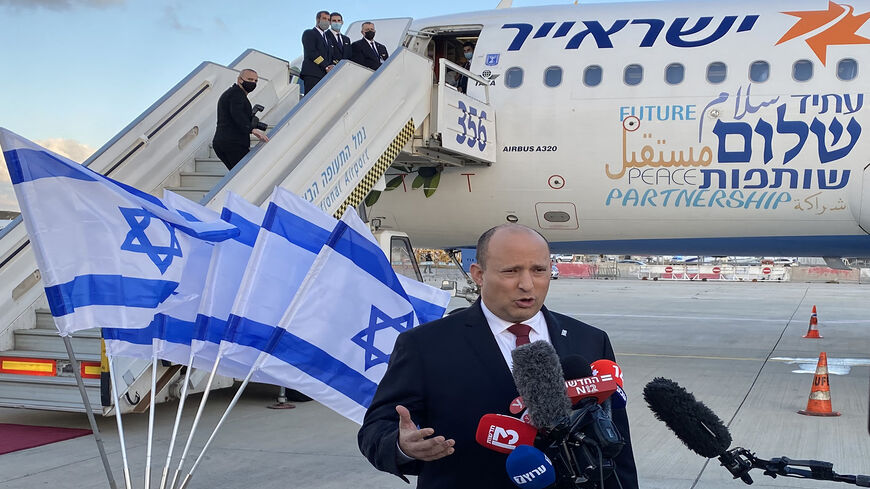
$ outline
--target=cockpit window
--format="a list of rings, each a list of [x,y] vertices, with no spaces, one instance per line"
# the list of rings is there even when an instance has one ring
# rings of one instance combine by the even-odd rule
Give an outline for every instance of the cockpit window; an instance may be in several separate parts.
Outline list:
[[[626,67],[624,73],[624,81],[627,85],[634,86],[640,84],[643,78],[643,69],[641,65],[637,64],[631,64]]]
[[[592,65],[587,67],[584,71],[583,77],[583,81],[586,86],[593,87],[598,85],[602,82],[603,71],[601,67],[597,65]]]
[[[727,71],[727,66],[722,62],[714,62],[707,66],[707,80],[711,83],[717,84],[722,82],[726,79]]]
[[[551,87],[556,87],[561,84],[562,80],[562,75],[563,71],[561,67],[557,66],[551,66],[546,69],[544,75],[544,82],[546,86]]]
[[[505,83],[506,87],[511,88],[517,88],[522,84],[523,80],[523,72],[522,68],[516,67],[510,67],[505,73]]]

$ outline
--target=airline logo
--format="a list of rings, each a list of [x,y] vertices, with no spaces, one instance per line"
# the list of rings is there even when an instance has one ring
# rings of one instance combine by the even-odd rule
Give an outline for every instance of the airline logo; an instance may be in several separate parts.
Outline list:
[[[781,12],[798,18],[794,25],[777,41],[776,45],[810,34],[804,41],[815,54],[822,64],[826,66],[827,48],[831,46],[870,44],[870,39],[857,35],[857,31],[870,19],[870,11],[855,16],[852,5],[840,4],[830,1],[826,10]]]
[[[519,475],[512,478],[515,483],[520,486],[533,481],[537,477],[542,475],[546,473],[547,467],[543,464],[524,474]]]
[[[506,429],[502,427],[491,425],[488,432],[487,443],[491,445],[510,450],[514,450],[516,447],[519,440],[519,435],[517,431],[510,429]]]

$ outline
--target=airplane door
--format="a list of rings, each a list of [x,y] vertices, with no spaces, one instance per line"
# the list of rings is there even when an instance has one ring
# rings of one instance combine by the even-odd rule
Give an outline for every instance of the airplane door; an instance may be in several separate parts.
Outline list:
[[[364,20],[353,22],[346,29],[344,34],[348,36],[352,42],[362,39],[361,29],[364,22],[370,22],[374,23],[376,32],[375,39],[378,42],[386,46],[388,53],[392,54],[395,49],[403,44],[409,27],[413,18],[405,17],[402,18],[378,19]]]

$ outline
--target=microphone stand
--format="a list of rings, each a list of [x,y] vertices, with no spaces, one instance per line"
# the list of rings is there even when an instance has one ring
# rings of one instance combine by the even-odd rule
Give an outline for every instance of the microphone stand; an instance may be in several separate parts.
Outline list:
[[[721,464],[732,474],[735,479],[740,478],[745,484],[752,484],[753,481],[749,474],[750,469],[762,469],[764,474],[773,478],[779,476],[795,478],[834,481],[847,483],[862,487],[870,487],[870,475],[847,475],[834,473],[832,463],[814,460],[794,460],[787,457],[780,457],[769,460],[757,458],[755,454],[744,448],[737,447],[727,451],[718,457]]]

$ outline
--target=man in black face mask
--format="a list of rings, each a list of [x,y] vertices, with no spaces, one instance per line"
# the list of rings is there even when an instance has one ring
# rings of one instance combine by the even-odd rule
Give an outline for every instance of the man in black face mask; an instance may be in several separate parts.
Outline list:
[[[240,73],[236,83],[226,90],[219,99],[217,109],[217,123],[215,135],[212,142],[215,153],[222,162],[231,170],[250,150],[250,134],[254,134],[260,141],[267,142],[269,139],[264,132],[254,127],[252,119],[253,115],[252,107],[247,97],[256,87],[258,79],[257,73],[250,69],[244,69]]]
[[[362,32],[363,38],[353,43],[351,61],[369,68],[376,71],[382,63],[388,59],[388,52],[384,45],[374,41],[375,35],[375,27],[373,23],[369,22],[362,23]]]

